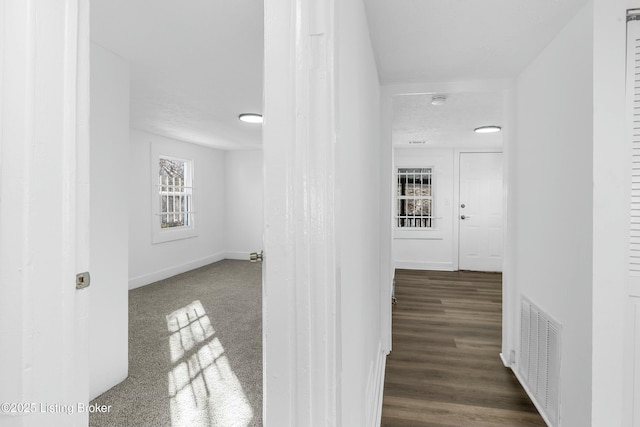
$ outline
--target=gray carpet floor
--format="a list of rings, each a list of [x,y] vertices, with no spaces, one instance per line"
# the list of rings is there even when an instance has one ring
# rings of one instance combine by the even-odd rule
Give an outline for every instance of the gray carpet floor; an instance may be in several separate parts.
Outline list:
[[[112,406],[111,412],[90,414],[90,427],[158,427],[162,426],[217,427],[262,426],[262,337],[261,264],[244,261],[224,260],[129,292],[129,375],[126,380],[95,399],[92,403]]]

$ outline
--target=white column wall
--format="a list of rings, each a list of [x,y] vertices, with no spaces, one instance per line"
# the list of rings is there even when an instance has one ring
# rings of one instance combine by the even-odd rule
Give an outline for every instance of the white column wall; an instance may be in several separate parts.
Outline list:
[[[263,305],[265,396],[265,426],[378,426],[381,407],[384,361],[381,337],[380,220],[380,192],[379,85],[362,1],[274,1],[265,2],[265,124],[263,128],[265,165],[265,260]]]
[[[125,379],[128,373],[128,242],[129,234],[128,219],[129,211],[128,200],[130,158],[129,153],[129,66],[123,59],[96,44],[91,44],[91,97],[90,190],[91,240],[90,245],[91,265],[90,340],[89,344],[90,388],[90,398],[94,398]]]
[[[338,177],[339,211],[338,224],[339,236],[337,253],[341,270],[342,364],[342,426],[373,426],[377,421],[381,403],[385,357],[382,344],[381,318],[380,239],[380,148],[380,91],[375,61],[371,46],[363,1],[338,1],[338,66],[337,70],[338,104]]]
[[[591,403],[592,247],[593,118],[592,35],[592,4],[587,4],[568,24],[544,50],[519,76],[516,84],[517,98],[516,105],[517,125],[515,147],[511,147],[516,167],[510,169],[510,196],[516,198],[509,218],[516,230],[509,238],[516,239],[510,247],[513,252],[509,258],[515,263],[514,283],[519,294],[527,297],[562,324],[561,363],[561,400],[560,417],[564,426],[586,426],[591,424]],[[511,321],[518,325],[519,308]]]

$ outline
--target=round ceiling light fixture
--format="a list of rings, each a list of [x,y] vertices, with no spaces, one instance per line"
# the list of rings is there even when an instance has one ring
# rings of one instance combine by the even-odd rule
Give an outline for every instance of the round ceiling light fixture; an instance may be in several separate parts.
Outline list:
[[[263,123],[263,117],[261,114],[255,113],[243,113],[238,116],[239,120],[248,123],[259,124]]]
[[[443,95],[433,95],[432,97],[431,104],[435,106],[440,106],[446,103],[447,97]]]
[[[493,133],[502,131],[500,126],[492,125],[488,125],[490,126],[483,126],[473,129],[477,133]]]

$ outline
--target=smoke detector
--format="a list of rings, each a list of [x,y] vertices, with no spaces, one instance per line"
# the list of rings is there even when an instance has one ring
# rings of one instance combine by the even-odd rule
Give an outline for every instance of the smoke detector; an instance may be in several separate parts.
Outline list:
[[[431,104],[435,106],[439,106],[445,104],[446,102],[447,97],[443,95],[435,95],[433,96],[432,97]]]

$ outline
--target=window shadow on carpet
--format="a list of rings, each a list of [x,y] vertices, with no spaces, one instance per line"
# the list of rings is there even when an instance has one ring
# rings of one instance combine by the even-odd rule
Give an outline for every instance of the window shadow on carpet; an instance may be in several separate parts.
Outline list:
[[[129,291],[129,375],[125,380],[91,402],[100,405],[112,405],[110,413],[90,414],[89,425],[95,427],[262,427],[262,288],[261,265],[245,261],[225,260]]]
[[[253,418],[253,411],[240,383],[231,367],[223,346],[218,337],[205,310],[200,301],[196,300],[184,307],[175,311],[167,316],[167,327],[171,335],[169,339],[171,361],[173,368],[168,374],[168,388],[170,403],[171,425],[224,426],[248,426]]]

